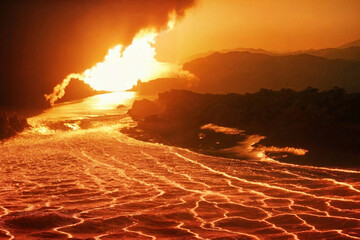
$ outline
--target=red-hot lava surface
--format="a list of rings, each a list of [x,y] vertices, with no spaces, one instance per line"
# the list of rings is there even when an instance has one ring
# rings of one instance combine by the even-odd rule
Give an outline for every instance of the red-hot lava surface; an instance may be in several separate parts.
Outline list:
[[[52,130],[40,125],[0,145],[0,239],[187,239],[360,239],[360,169],[340,169],[293,165],[262,158],[248,160],[230,159],[203,155],[183,149],[139,141],[126,136],[119,132],[120,125],[132,124],[124,113],[113,116],[90,116],[66,122],[67,130]],[[31,119],[30,123],[40,119],[44,120],[44,115]],[[82,124],[86,118],[89,124]]]

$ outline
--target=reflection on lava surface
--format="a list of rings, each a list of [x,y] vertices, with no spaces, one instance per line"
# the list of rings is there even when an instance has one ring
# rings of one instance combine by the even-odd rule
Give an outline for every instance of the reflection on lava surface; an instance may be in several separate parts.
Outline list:
[[[134,123],[126,116],[127,107],[116,109],[117,104],[129,105],[131,99],[124,97],[122,101],[105,108],[82,108],[81,106],[97,106],[93,97],[78,103],[59,105],[49,111],[30,120],[38,130],[44,128],[53,129],[45,135],[32,129],[0,145],[0,214],[1,220],[0,239],[62,239],[71,238],[86,239],[214,239],[222,237],[228,239],[360,239],[360,169],[333,169],[321,167],[299,166],[253,156],[252,160],[229,159],[202,155],[184,149],[139,141],[128,137],[119,132],[120,127]],[[78,122],[79,129],[63,128],[58,126]],[[84,127],[84,121],[88,121],[91,127]],[[59,119],[57,126],[54,119]]]

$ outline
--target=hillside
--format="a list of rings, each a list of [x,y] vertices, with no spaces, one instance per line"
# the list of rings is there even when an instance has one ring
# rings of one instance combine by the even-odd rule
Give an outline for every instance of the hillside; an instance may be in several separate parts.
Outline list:
[[[360,46],[349,46],[351,47],[341,48],[332,48],[316,50],[311,50],[303,52],[303,53],[321,57],[329,59],[336,59],[353,60],[360,61]]]
[[[358,40],[355,40],[340,46],[337,48],[345,48],[357,46],[360,46],[360,39],[356,39]]]
[[[238,48],[229,49],[217,50],[210,51],[196,54],[188,57],[181,62],[185,63],[199,58],[210,56],[209,55],[216,53],[220,53],[239,52],[260,53],[274,56],[278,55],[282,55],[280,53],[272,51],[268,51],[263,49],[249,48],[238,47]]]
[[[183,65],[184,69],[189,71],[194,74],[200,79],[197,86],[192,90],[200,92],[221,93],[228,93],[232,92],[236,93],[255,92],[262,88],[275,89],[290,88],[296,90],[301,90],[310,87],[318,88],[322,90],[330,89],[336,86],[343,88],[347,91],[352,92],[360,91],[360,61],[350,61],[337,59],[331,60],[306,54],[283,56],[272,56],[264,54],[244,52],[230,52],[228,53],[215,53],[209,56],[191,61]]]
[[[334,59],[355,60],[360,61],[360,39],[344,44],[338,47],[331,48],[317,49],[302,50],[298,51],[282,52],[271,51],[262,49],[250,48],[245,48],[241,47],[230,49],[226,49],[214,51],[210,51],[196,54],[186,58],[184,62],[189,62],[196,59],[206,57],[212,54],[217,53],[241,52],[258,53],[274,56],[297,55],[303,54],[307,54],[321,57],[329,59]]]

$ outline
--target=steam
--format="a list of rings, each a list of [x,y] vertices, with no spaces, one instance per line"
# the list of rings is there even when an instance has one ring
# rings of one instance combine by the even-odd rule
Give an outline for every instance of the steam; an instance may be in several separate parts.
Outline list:
[[[86,70],[81,73],[71,73],[59,84],[55,86],[52,93],[44,95],[47,101],[52,105],[65,95],[65,90],[72,79],[78,79],[90,85],[95,90],[118,91],[123,91],[131,88],[139,79],[144,82],[154,79],[164,77],[178,77],[191,79],[195,76],[188,72],[183,70],[181,65],[163,62],[158,62],[155,57],[157,52],[153,46],[159,33],[154,29],[146,29],[139,32],[134,38],[131,44],[125,48],[120,44],[110,49],[109,50],[103,61]],[[176,18],[176,13],[172,12],[169,16],[167,27],[164,31],[170,31],[174,26]]]
[[[65,89],[69,84],[71,80],[72,79],[76,79],[83,80],[83,75],[81,74],[75,73],[71,73],[59,84],[55,86],[52,93],[50,94],[45,94],[44,96],[47,101],[52,105],[58,100],[62,98],[65,94]]]

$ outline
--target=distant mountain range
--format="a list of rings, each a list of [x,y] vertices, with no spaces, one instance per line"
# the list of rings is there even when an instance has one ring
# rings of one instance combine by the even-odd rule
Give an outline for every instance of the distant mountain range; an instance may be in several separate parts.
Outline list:
[[[234,51],[226,50],[197,58],[183,64],[183,68],[197,76],[200,79],[196,82],[190,82],[184,79],[162,79],[154,80],[144,83],[140,83],[131,90],[155,94],[157,93],[172,89],[185,89],[198,92],[219,93],[238,93],[255,92],[262,88],[275,89],[290,88],[296,90],[302,90],[308,87],[318,88],[322,90],[326,90],[335,87],[343,88],[349,92],[360,92],[360,46],[356,46],[360,40],[344,45],[340,48],[313,50],[283,54],[280,54],[259,49],[247,49],[239,48],[240,51]]]
[[[272,56],[264,54],[244,52],[231,52],[227,53],[215,53],[207,57],[197,59],[183,65],[184,69],[189,71],[194,74],[200,79],[197,86],[194,90],[199,92],[222,93],[235,92],[233,93],[255,92],[262,88],[276,89],[289,88],[296,90],[301,90],[310,87],[318,88],[323,90],[330,89],[336,86],[351,92],[356,91],[360,91],[360,61],[351,61],[338,59],[331,60],[306,54],[282,56]]]
[[[291,55],[308,54],[325,58],[332,59],[356,60],[360,61],[360,39],[358,39],[335,48],[315,49],[304,50],[298,51],[282,52],[272,51],[262,49],[248,48],[240,48],[242,47],[231,49],[227,49],[215,51],[210,51],[193,55],[187,58],[184,62],[188,62],[194,60],[198,58],[205,57],[217,52],[219,53],[240,52],[261,53],[274,56],[285,55]]]
[[[280,55],[282,54],[273,51],[269,51],[261,49],[250,48],[246,48],[238,47],[240,48],[231,49],[227,49],[214,51],[210,51],[193,55],[185,59],[185,60],[183,63],[189,62],[196,59],[208,56],[215,53],[220,53],[237,52],[244,52],[257,53],[261,53],[274,56],[276,55]]]
[[[338,59],[353,60],[360,61],[360,46],[350,46],[352,47],[340,48],[332,48],[316,50],[311,50],[304,52],[303,53],[312,55],[322,57],[329,59]]]
[[[308,54],[316,56],[323,57],[329,59],[336,59],[355,60],[360,61],[360,39],[359,39],[357,40],[356,40],[340,46],[336,48],[330,48],[314,50],[313,49],[304,51],[292,52],[291,55],[302,54]]]
[[[358,40],[355,40],[340,46],[337,48],[341,48],[356,47],[360,47],[360,39],[356,39]]]

